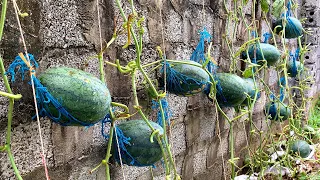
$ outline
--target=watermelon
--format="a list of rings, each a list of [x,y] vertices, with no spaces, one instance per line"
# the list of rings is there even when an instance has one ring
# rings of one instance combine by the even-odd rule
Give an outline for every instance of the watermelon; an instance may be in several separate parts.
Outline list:
[[[256,60],[258,64],[262,65],[263,63],[263,61],[261,61],[265,59],[267,61],[267,65],[270,66],[274,65],[280,58],[280,54],[281,55],[278,49],[274,46],[270,44],[266,43],[260,43],[260,48],[258,44],[249,46],[248,53],[251,60],[252,61],[254,57],[255,48],[256,50]],[[246,52],[242,52],[241,57],[243,59],[247,59],[247,55]],[[262,56],[262,52],[263,54],[263,58]]]
[[[44,86],[46,87],[48,91],[55,99],[59,101],[62,106],[74,117],[78,120],[87,124],[93,124],[101,120],[108,114],[111,102],[111,97],[108,89],[106,85],[100,80],[91,74],[77,69],[65,67],[57,67],[49,69],[40,75],[39,79]],[[49,105],[44,108],[54,116],[57,117],[59,116],[58,110],[50,103]],[[60,123],[67,123],[68,121],[67,117],[62,116]],[[71,123],[66,125],[83,125],[76,122]]]
[[[266,104],[265,109],[265,114],[271,116],[271,120],[280,121],[287,120],[290,114],[291,114],[291,110],[286,106],[288,105],[283,105],[283,104],[279,102],[278,103],[272,102],[270,102]],[[279,110],[278,108],[279,106]],[[280,109],[280,113],[279,111]],[[278,116],[279,115],[281,116]]]
[[[150,166],[162,159],[162,152],[159,144],[155,135],[153,138],[154,142],[152,144],[150,141],[150,136],[152,132],[148,125],[147,125],[145,121],[141,120],[130,120],[117,125],[117,129],[120,129],[125,137],[130,138],[129,143],[131,145],[125,144],[125,147],[128,153],[121,151],[121,156],[123,163],[128,165],[141,166]],[[155,122],[149,121],[153,128],[159,130],[159,134],[163,136],[163,128]],[[115,141],[113,141],[113,154],[116,159],[118,159],[118,148]],[[134,157],[134,162],[133,160],[131,157]]]
[[[285,38],[289,39],[294,38],[296,38],[302,35],[303,31],[303,28],[301,22],[297,19],[293,17],[287,17],[287,20],[285,28]],[[274,23],[273,24],[273,28],[276,34],[280,34],[280,33],[283,29],[283,18],[280,19],[279,19]]]
[[[304,65],[298,61],[295,61],[296,65],[296,71],[294,71],[294,66],[293,61],[289,61],[287,64],[287,72],[290,77],[294,77],[299,74],[299,72],[301,73],[304,68]]]
[[[172,62],[169,65],[170,67],[167,66],[166,72],[167,71],[166,77],[167,87],[168,91],[177,95],[188,96],[190,96],[200,92],[205,88],[206,84],[209,80],[209,76],[207,72],[203,69],[201,67],[197,67],[197,66],[202,66],[202,65],[196,62],[187,60],[183,62],[186,62],[191,63],[189,64],[183,64]],[[161,79],[162,87],[164,84]],[[162,73],[162,80],[164,76]],[[195,64],[193,65],[189,65],[191,64]]]
[[[301,140],[297,140],[295,141],[291,144],[290,145],[290,152],[294,154],[296,154],[303,158],[304,158],[308,157],[311,152],[311,150],[310,145],[305,141]]]
[[[247,88],[245,85],[245,81],[240,77],[234,74],[228,73],[217,73],[215,77],[218,82],[216,87],[217,89],[216,97],[219,104],[220,105],[225,106],[229,106],[233,107],[236,106],[241,105],[246,98]]]
[[[246,78],[244,79],[245,83],[245,87],[247,88],[247,92],[251,99],[253,99],[255,95],[255,91],[254,82],[252,78]],[[247,100],[248,98],[248,96],[247,99],[242,103],[245,104],[249,103],[248,102]],[[260,98],[260,92],[258,92],[257,97],[257,99]]]

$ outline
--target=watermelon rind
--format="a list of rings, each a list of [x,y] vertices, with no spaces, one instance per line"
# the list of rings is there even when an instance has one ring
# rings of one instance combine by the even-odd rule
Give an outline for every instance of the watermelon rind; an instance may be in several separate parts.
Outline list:
[[[290,152],[299,156],[303,158],[304,158],[308,157],[311,152],[311,150],[310,145],[305,141],[301,140],[297,140],[293,142],[290,146]]]
[[[219,104],[220,105],[224,106],[231,107],[237,106],[242,104],[246,98],[247,88],[245,85],[245,81],[240,77],[234,74],[228,73],[216,73],[215,77],[218,81],[217,86],[217,90],[216,97]],[[222,88],[221,89],[221,90],[218,89]]]
[[[54,67],[56,68],[51,68],[46,71],[39,76],[39,79],[49,92],[55,99],[59,101],[63,108],[64,108],[74,117],[78,120],[87,124],[93,124],[101,120],[108,114],[111,102],[111,98],[110,93],[105,83],[91,74],[78,69],[71,68],[67,67]],[[57,109],[52,105],[48,104],[50,105],[45,109],[50,112],[53,116],[58,117],[59,114]],[[61,123],[67,122],[69,121],[67,117],[61,117]],[[72,122],[67,125],[83,125],[80,123]]]
[[[297,18],[291,17],[287,17],[287,20],[285,28],[285,38],[289,39],[296,38],[302,35],[303,33],[303,28],[301,23]],[[281,32],[283,29],[283,18],[279,18],[273,25],[273,29],[274,28],[276,34],[280,34],[280,30]]]
[[[176,83],[180,83],[173,86],[168,86],[168,82],[170,81],[168,73],[167,76],[167,89],[168,91],[177,95],[184,96],[191,96],[198,93],[202,92],[206,85],[206,84],[209,80],[209,76],[207,72],[203,69],[201,67],[202,65],[196,62],[188,60],[184,60],[186,61],[182,61],[190,64],[185,64],[174,62],[170,62],[170,68],[171,68],[176,72],[177,72],[176,76],[183,79],[178,82],[174,82]],[[181,86],[178,89],[177,86]],[[163,78],[164,74],[162,74]]]
[[[291,113],[291,112],[290,108],[286,105],[282,103],[278,102],[270,102],[265,105],[265,114],[269,116],[270,115],[271,120],[279,121],[283,121],[288,119],[288,118]],[[280,110],[280,113],[277,112]]]
[[[150,166],[162,159],[162,152],[159,144],[155,135],[153,138],[154,142],[152,143],[150,142],[150,138],[152,131],[149,127],[144,120],[129,120],[116,126],[123,132],[124,137],[130,138],[130,145],[124,145],[129,154],[133,157],[136,162],[132,165],[132,160],[129,156],[125,155],[121,157],[123,162],[128,165],[145,166]],[[159,131],[159,135],[163,135],[163,128],[155,122],[149,121],[153,128]],[[113,143],[113,152],[118,154],[118,149],[114,140]]]
[[[267,62],[267,65],[270,66],[275,65],[280,58],[281,53],[280,52],[276,47],[270,44],[266,43],[260,43],[260,45],[258,44],[253,45],[249,46],[248,53],[251,60],[252,62],[255,57],[258,64],[263,65],[263,62],[264,58]],[[243,59],[247,59],[247,55],[246,52],[242,52],[241,57]],[[256,56],[254,55],[255,53],[256,51]],[[263,52],[263,57],[262,55]]]

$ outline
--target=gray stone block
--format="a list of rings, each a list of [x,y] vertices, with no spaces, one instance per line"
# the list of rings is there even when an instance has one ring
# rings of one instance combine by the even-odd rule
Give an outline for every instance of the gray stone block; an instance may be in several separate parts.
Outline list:
[[[320,32],[319,27],[317,28],[318,27],[312,28],[314,27],[309,27],[304,29],[311,32],[312,33],[307,35],[305,34],[302,38],[302,40],[307,41],[305,42],[312,44],[310,45],[315,45],[315,46],[319,45],[320,39]]]
[[[320,11],[317,7],[311,6],[303,6],[303,9],[301,13],[301,18],[306,18],[306,20],[304,26],[307,27],[319,27],[320,25]]]
[[[303,0],[303,2],[301,3],[303,6],[310,7],[320,8],[320,1],[318,0]]]
[[[318,45],[314,45],[316,46],[309,46],[309,50],[311,51],[306,52],[304,56],[304,63],[307,64],[317,64],[317,65],[319,64],[320,65],[319,59],[320,53],[319,55],[320,49]]]

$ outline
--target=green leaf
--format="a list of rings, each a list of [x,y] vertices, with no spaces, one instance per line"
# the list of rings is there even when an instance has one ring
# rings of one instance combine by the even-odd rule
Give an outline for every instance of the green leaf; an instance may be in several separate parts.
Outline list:
[[[252,67],[250,67],[246,69],[242,74],[244,78],[248,78],[253,76]]]
[[[284,1],[286,0],[275,0],[272,6],[272,15],[276,17],[276,18],[280,18],[282,10],[284,6]]]
[[[270,0],[261,0],[261,7],[262,11],[267,13],[269,10],[269,8]]]
[[[248,0],[243,0],[243,4],[246,5],[248,2]]]

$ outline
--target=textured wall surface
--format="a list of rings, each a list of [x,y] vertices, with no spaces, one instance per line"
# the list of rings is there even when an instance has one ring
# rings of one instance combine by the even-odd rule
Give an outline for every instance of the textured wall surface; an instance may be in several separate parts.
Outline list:
[[[29,13],[30,17],[23,19],[22,23],[29,51],[34,54],[40,65],[39,73],[50,67],[61,66],[67,66],[83,69],[98,76],[98,64],[97,59],[88,60],[97,54],[99,47],[99,39],[96,0],[28,0],[18,2],[20,9]],[[229,152],[228,146],[229,127],[227,122],[215,112],[215,106],[202,94],[187,98],[169,94],[168,101],[174,113],[171,137],[172,146],[178,170],[184,180],[193,179],[198,180],[227,178],[230,171],[228,164]],[[164,28],[160,24],[160,17],[156,4],[148,0],[136,0],[135,3],[138,13],[146,16],[144,44],[142,59],[144,63],[155,61],[158,57],[154,47],[162,43],[161,28],[164,29],[164,38],[167,58],[188,60],[199,39],[198,32],[204,25],[213,36],[214,58],[219,64],[219,71],[228,71],[231,62],[226,45],[222,39],[226,29],[226,17],[221,0],[163,0],[161,6],[163,10],[163,20]],[[80,179],[104,179],[104,167],[91,174],[87,173],[104,158],[106,150],[106,142],[100,134],[101,123],[87,129],[82,127],[62,127],[53,123],[49,119],[43,118],[40,123],[43,131],[44,143],[51,179],[67,180]],[[38,136],[37,123],[30,118],[35,114],[32,99],[31,89],[26,80],[17,82],[12,85],[14,92],[23,94],[23,98],[15,104],[13,127],[12,148],[18,168],[26,180],[45,179],[40,156],[40,142]],[[320,89],[319,31],[320,19],[319,0],[306,0],[301,3],[301,17],[307,17],[305,27],[313,29],[314,35],[308,38],[312,52],[305,54],[306,66],[314,77],[315,81],[308,92],[308,96],[313,97]],[[106,66],[106,76],[109,89],[112,95],[113,101],[132,106],[132,97],[129,77],[118,73],[114,67]],[[11,62],[18,52],[22,50],[16,21],[13,14],[12,4],[10,0],[4,40],[0,43],[6,66]],[[100,7],[102,38],[107,41],[112,36],[114,16],[120,18],[112,0],[105,0],[100,2]],[[126,40],[124,36],[120,36],[107,52],[106,59],[112,61],[118,58],[122,64],[131,60],[135,57],[135,51],[133,45],[125,50],[121,48]],[[244,154],[243,149],[246,145],[248,136],[247,132],[248,124],[241,119],[234,124],[236,156],[241,158]],[[126,179],[151,179],[149,168],[141,168],[125,166],[123,168]],[[263,110],[267,97],[263,92],[262,97],[258,100],[254,113],[254,123],[262,130],[266,129],[267,125],[264,120]],[[4,144],[8,100],[0,95],[0,144]],[[0,153],[0,179],[15,179],[11,166],[5,153]],[[246,39],[244,24],[240,24],[236,31],[235,48],[239,48]],[[269,85],[274,86],[277,82],[277,74],[274,68],[269,68],[267,78]],[[123,179],[120,165],[111,165],[112,179]],[[160,162],[153,171],[155,179],[164,179],[164,172]],[[261,17],[256,16],[260,23],[259,31],[260,35],[268,31],[268,27]],[[250,22],[251,14],[250,1],[244,9],[246,19]],[[138,93],[144,105],[150,105],[141,87]],[[224,108],[229,116],[237,115],[233,108]],[[290,39],[290,47],[296,47],[296,41]],[[129,12],[129,6],[125,3],[124,8]],[[234,27],[228,27],[227,32],[233,31]],[[0,90],[4,90],[1,78]],[[227,6],[232,7],[231,2],[227,1]]]

